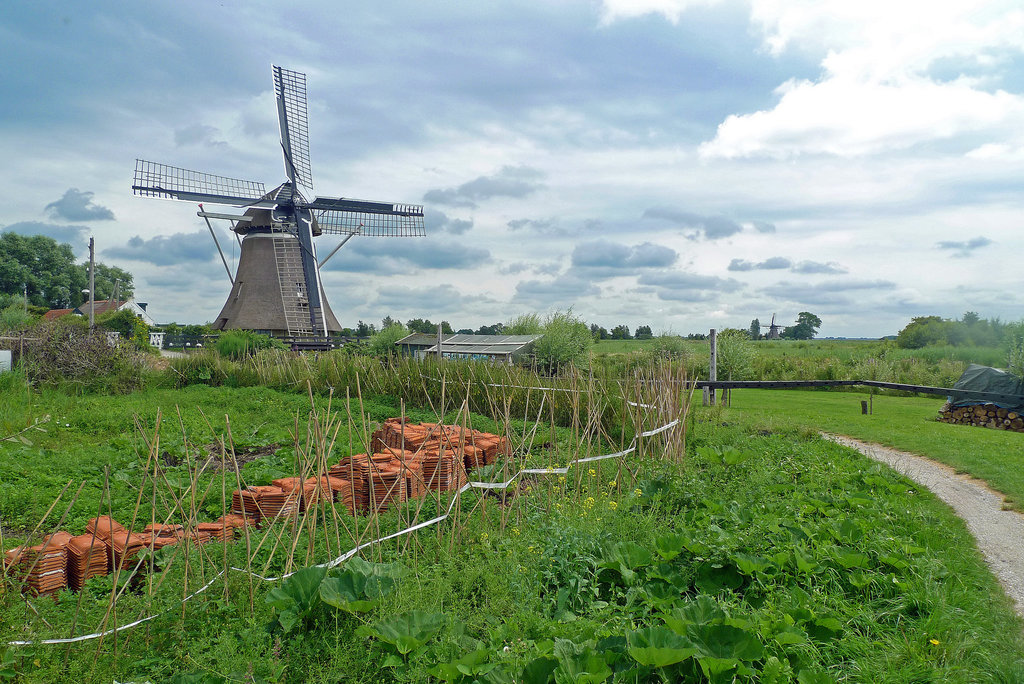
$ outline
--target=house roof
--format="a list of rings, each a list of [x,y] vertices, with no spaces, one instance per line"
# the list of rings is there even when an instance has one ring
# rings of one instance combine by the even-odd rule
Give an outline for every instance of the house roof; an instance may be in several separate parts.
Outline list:
[[[53,309],[48,311],[43,314],[43,320],[53,320],[72,313],[74,312],[74,309],[67,308],[69,309]]]
[[[111,300],[98,300],[93,303],[94,307],[94,314],[98,316],[109,311],[115,311],[127,303],[127,300],[123,301]],[[90,303],[85,302],[74,310],[85,316],[89,315]]]

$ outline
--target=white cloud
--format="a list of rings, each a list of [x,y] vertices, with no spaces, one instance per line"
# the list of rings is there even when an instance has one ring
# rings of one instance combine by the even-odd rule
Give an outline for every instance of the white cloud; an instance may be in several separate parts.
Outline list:
[[[877,0],[856,3],[844,2],[753,0],[750,20],[763,31],[765,44],[773,54],[796,48],[821,54],[822,75],[816,80],[790,79],[777,88],[778,102],[772,109],[728,116],[719,126],[715,138],[700,147],[702,157],[787,157],[805,154],[831,154],[845,157],[867,155],[960,136],[980,136],[992,142],[1016,135],[1024,121],[1024,97],[998,88],[1007,57],[1024,51],[1024,13],[1017,3],[989,3],[981,10],[969,3],[906,1],[895,3]],[[932,73],[941,67],[949,74]]]
[[[718,0],[605,0],[602,4],[601,21],[606,25],[618,20],[634,18],[649,14],[660,14],[673,23],[677,23],[684,12],[692,7],[713,4]]]

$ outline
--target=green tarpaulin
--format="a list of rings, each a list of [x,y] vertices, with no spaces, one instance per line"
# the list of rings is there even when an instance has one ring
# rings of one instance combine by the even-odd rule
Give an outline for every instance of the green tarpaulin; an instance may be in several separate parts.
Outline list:
[[[998,393],[1008,395],[1017,395],[1021,397],[1015,401],[1010,399],[1001,400],[981,399],[967,395],[954,392],[949,397],[954,406],[966,406],[987,403],[991,403],[1007,409],[1024,409],[1024,382],[1015,376],[1005,371],[975,364],[971,364],[954,385],[953,389],[967,390]]]

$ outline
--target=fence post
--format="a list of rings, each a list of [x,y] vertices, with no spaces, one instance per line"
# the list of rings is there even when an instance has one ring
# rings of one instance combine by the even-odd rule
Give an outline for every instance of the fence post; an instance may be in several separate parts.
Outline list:
[[[710,357],[709,380],[713,382],[717,380],[717,333],[716,329],[710,329]],[[716,390],[710,387],[708,398],[711,406],[715,406],[716,396]]]

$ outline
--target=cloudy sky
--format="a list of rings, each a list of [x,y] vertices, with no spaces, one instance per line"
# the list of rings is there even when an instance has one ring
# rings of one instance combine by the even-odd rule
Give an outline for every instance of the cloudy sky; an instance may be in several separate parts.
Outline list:
[[[560,0],[458,3],[417,0],[386,2],[64,2],[9,0],[0,7],[0,153],[0,180],[8,198],[0,229],[55,237],[85,256],[87,238],[95,235],[100,260],[128,269],[158,321],[201,322],[214,319],[230,287],[214,246],[193,204],[133,197],[130,187],[136,158],[275,185],[284,180],[270,66],[276,63],[308,74],[311,156],[316,194],[425,204],[427,238],[354,238],[329,263],[323,275],[328,297],[343,325],[420,316],[472,328],[526,312],[569,308],[590,322],[686,333],[777,319],[790,323],[801,310],[818,314],[825,336],[876,336],[895,333],[914,315],[1024,317],[1020,256],[1024,251],[1024,13],[1019,2],[793,0]],[[338,242],[327,235],[317,243],[322,255]]]

